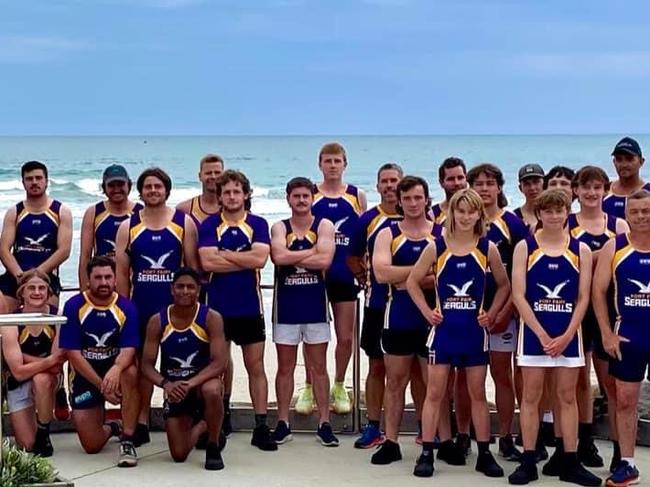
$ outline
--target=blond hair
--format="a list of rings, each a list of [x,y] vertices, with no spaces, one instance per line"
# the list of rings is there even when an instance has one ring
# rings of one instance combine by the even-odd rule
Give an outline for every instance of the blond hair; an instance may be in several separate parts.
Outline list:
[[[342,154],[344,160],[347,164],[347,155],[344,147],[340,143],[336,142],[331,142],[333,143],[328,143],[322,146],[319,153],[318,160],[320,164],[323,155],[335,155]]]
[[[474,227],[474,234],[479,237],[483,237],[486,233],[488,221],[483,201],[476,191],[470,188],[467,188],[456,192],[449,201],[448,214],[445,223],[446,231],[452,236],[455,232],[455,213],[460,204],[464,203],[469,207],[470,211],[475,211],[479,213],[479,218]]]
[[[535,213],[539,218],[539,213],[543,210],[561,208],[565,208],[569,214],[571,211],[571,200],[564,190],[556,189],[547,189],[541,193],[541,195],[535,200],[534,207]]]
[[[19,301],[23,303],[22,292],[24,288],[25,288],[29,281],[35,278],[41,279],[43,281],[47,284],[48,292],[48,297],[52,295],[51,283],[49,276],[45,273],[36,268],[33,268],[23,273],[18,281],[18,287],[16,292],[16,296]]]

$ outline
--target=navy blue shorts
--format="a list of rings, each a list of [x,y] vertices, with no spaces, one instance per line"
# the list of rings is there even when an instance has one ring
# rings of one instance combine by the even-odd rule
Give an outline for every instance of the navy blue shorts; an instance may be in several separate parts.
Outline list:
[[[449,365],[456,368],[463,368],[479,366],[487,366],[489,363],[489,351],[483,351],[470,353],[464,352],[455,352],[442,349],[438,350],[430,350],[429,352],[428,361],[429,365]]]
[[[99,406],[103,407],[105,403],[105,399],[103,395],[97,388],[81,375],[75,371],[71,371],[70,376],[70,387],[69,400],[72,410],[78,410],[91,409]],[[103,366],[100,370],[95,369],[99,376],[103,378],[112,365]]]
[[[189,416],[195,421],[202,419],[204,414],[204,403],[196,388],[189,392],[183,400],[179,402],[171,402],[166,398],[163,405],[163,417],[165,420],[170,418],[177,417]]]
[[[609,373],[617,379],[626,382],[641,382],[646,376],[646,372],[650,363],[650,344],[645,344],[645,346],[637,346],[632,342],[620,344],[622,359],[618,360],[611,358],[609,365]]]
[[[360,348],[364,350],[367,356],[371,359],[382,359],[383,355],[381,344],[382,331],[384,326],[385,308],[371,308],[365,307],[360,340]]]
[[[255,315],[244,317],[223,317],[225,340],[234,342],[236,345],[243,346],[261,342],[265,342],[266,338],[265,327],[265,323],[263,315]]]
[[[428,356],[428,349],[426,345],[428,334],[428,330],[399,330],[383,329],[381,339],[381,346],[384,353],[387,354],[401,356],[407,356],[416,355],[425,358]]]
[[[356,301],[360,289],[353,281],[349,282],[339,282],[326,280],[326,287],[327,297],[330,303],[347,302],[352,302]]]

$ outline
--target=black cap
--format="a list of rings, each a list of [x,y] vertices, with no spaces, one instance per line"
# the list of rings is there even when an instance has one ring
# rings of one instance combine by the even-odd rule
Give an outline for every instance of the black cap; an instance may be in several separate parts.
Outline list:
[[[530,177],[544,177],[545,175],[543,168],[538,164],[533,163],[531,164],[527,164],[520,168],[518,173],[518,177],[519,181],[523,180]]]
[[[103,183],[107,184],[113,181],[119,180],[127,182],[129,181],[129,177],[127,172],[125,168],[120,165],[114,164],[106,168],[103,174]]]
[[[613,150],[612,155],[619,153],[624,153],[632,155],[642,157],[642,152],[639,143],[634,139],[630,137],[624,137],[617,143]]]

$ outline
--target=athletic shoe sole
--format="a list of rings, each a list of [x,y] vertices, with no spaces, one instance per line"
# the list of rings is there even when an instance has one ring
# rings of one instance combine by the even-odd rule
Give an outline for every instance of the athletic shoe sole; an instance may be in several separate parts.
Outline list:
[[[288,442],[293,440],[293,438],[292,434],[290,434],[286,436],[281,440],[274,440],[276,444],[281,445],[279,444],[284,444]]]
[[[370,443],[366,445],[354,443],[354,448],[359,449],[367,449],[375,447],[380,445],[385,441],[385,437],[381,436],[382,437],[377,438]]]

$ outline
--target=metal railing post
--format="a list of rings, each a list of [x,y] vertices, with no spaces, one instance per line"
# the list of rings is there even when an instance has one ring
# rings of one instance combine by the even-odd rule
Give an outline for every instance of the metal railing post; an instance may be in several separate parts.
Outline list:
[[[360,341],[360,302],[358,298],[355,303],[356,309],[356,317],[354,325],[353,342],[353,424],[353,432],[359,432],[361,425],[361,407],[360,403],[361,393],[360,384],[361,380],[360,375],[361,371],[360,364],[360,349],[359,345]]]

